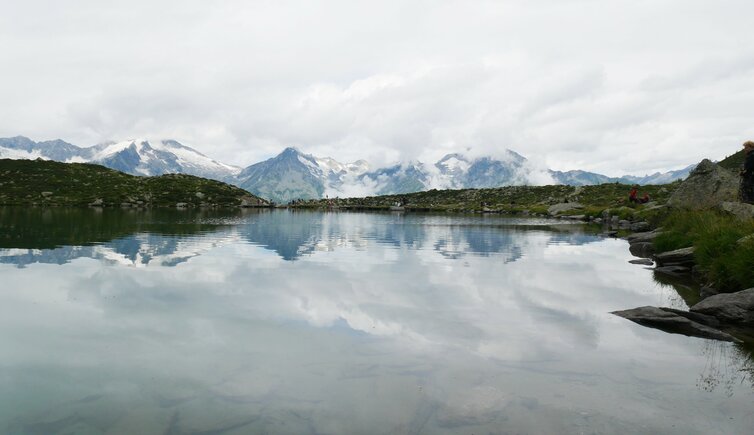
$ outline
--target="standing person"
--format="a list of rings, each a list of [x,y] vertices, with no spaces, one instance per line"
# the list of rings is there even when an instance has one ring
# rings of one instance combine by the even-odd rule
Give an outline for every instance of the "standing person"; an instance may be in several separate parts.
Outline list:
[[[745,155],[745,159],[740,174],[741,178],[740,183],[739,197],[741,201],[745,203],[754,204],[754,142],[748,141],[743,144]]]
[[[637,203],[638,201],[637,195],[638,193],[638,186],[634,185],[630,191],[629,194],[629,201],[633,203]]]

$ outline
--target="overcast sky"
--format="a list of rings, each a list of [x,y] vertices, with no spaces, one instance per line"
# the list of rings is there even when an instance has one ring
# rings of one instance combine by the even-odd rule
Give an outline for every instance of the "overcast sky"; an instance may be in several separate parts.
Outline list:
[[[507,147],[554,169],[585,169],[613,175],[675,169],[707,157],[718,159],[738,150],[743,141],[754,138],[754,0],[412,1],[132,1],[127,2],[0,0],[0,136],[26,135],[36,140],[59,138],[81,146],[136,137],[173,138],[221,161],[244,166],[277,154],[286,146],[344,161],[364,158],[378,165],[405,158],[432,161],[451,151],[493,156]]]

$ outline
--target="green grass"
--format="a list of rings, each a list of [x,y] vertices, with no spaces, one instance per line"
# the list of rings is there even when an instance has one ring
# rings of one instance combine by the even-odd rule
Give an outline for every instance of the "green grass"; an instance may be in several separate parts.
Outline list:
[[[727,157],[718,163],[718,165],[726,169],[733,170],[737,170],[743,165],[745,158],[745,153],[743,149]]]
[[[695,246],[695,260],[701,271],[711,285],[721,291],[734,291],[754,287],[754,237],[743,243],[738,243],[743,237],[754,234],[754,222],[740,220],[734,217],[711,211],[678,212],[671,215],[662,222],[663,233],[655,239],[654,243],[656,251],[661,252]]]

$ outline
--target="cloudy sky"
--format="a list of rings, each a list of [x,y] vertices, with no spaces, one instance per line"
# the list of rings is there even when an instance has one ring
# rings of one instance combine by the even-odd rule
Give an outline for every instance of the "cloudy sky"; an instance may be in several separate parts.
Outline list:
[[[277,154],[284,146],[295,146],[309,153],[344,160],[365,158],[378,165],[406,158],[432,161],[449,152],[495,155],[507,147],[554,169],[587,169],[612,175],[678,168],[707,157],[718,159],[738,150],[743,140],[754,139],[754,3],[750,0],[709,0],[371,1],[132,1],[127,2],[0,0],[0,136],[26,135],[36,140],[60,138],[81,146],[136,137],[174,138],[226,163],[246,165]]]

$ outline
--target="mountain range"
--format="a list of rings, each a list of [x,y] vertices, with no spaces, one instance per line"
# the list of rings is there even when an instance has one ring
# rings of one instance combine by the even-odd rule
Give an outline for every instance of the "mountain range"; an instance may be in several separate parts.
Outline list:
[[[277,156],[244,168],[218,162],[193,149],[173,140],[157,140],[140,139],[105,143],[83,148],[60,140],[37,142],[22,136],[11,138],[0,138],[0,158],[52,160],[69,163],[95,163],[133,175],[159,175],[167,173],[183,173],[222,181],[239,186],[257,195],[277,202],[338,196],[349,197],[407,193],[432,189],[486,188],[508,185],[542,185],[549,184],[590,185],[618,182],[628,184],[664,184],[685,178],[695,165],[678,170],[638,177],[634,176],[610,177],[597,173],[575,170],[565,172],[542,169],[513,150],[505,150],[500,156],[471,158],[458,153],[448,154],[434,164],[411,161],[374,169],[364,160],[344,164],[331,158],[321,158],[306,154],[294,148],[286,148]]]

